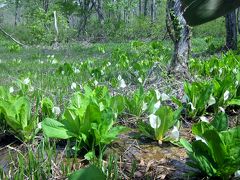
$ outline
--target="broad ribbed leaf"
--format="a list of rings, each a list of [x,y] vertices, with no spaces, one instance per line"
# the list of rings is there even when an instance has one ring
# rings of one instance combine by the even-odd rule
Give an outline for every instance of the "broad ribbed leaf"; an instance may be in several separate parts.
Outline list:
[[[219,164],[220,165],[224,163],[224,157],[226,157],[226,147],[224,143],[222,141],[217,131],[215,130],[208,130],[203,134],[203,138],[207,141],[208,146],[211,150],[212,154],[213,159],[214,157],[215,162]]]
[[[28,99],[24,97],[21,97],[17,99],[13,105],[16,110],[16,114],[17,113],[15,117],[18,117],[19,119],[20,125],[22,130],[27,127],[29,119],[30,119],[30,111],[31,113],[30,103]]]
[[[222,131],[227,130],[228,126],[228,118],[226,114],[222,112],[221,112],[216,115],[211,123],[211,125],[213,125],[219,132]]]
[[[161,122],[161,123],[160,127],[156,130],[156,140],[163,140],[164,134],[176,123],[177,119],[174,119],[174,114],[171,108],[172,107],[165,106],[163,106],[159,108],[155,114],[156,115],[160,118]]]
[[[98,167],[91,165],[93,166],[90,166],[86,168],[81,169],[71,174],[68,179],[71,180],[106,180],[106,177],[101,170],[102,169],[96,168]]]
[[[53,119],[47,118],[42,122],[42,127],[43,131],[46,135],[47,136],[51,138],[53,138],[68,139],[72,137],[72,133],[67,130],[69,129],[66,129],[65,125],[60,122]]]

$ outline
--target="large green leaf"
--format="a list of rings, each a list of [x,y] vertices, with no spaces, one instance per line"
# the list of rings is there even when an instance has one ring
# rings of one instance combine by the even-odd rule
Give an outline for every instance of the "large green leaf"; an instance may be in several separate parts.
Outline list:
[[[150,126],[151,125],[142,121],[139,121],[137,125],[139,130],[141,134],[140,133],[140,137],[142,134],[147,137],[152,139],[156,138],[154,136],[154,129]]]
[[[27,127],[29,119],[30,119],[30,114],[31,110],[30,107],[30,103],[28,99],[24,97],[21,97],[17,99],[13,105],[16,110],[17,116],[19,118],[20,126],[21,124],[21,129],[23,129]]]
[[[118,135],[129,130],[129,129],[123,126],[117,126],[112,128],[107,132],[105,133],[101,139],[101,143],[108,144],[110,143],[117,138]]]
[[[240,165],[240,147],[239,149],[240,145],[240,127],[236,127],[232,129],[229,129],[231,130],[221,132],[220,135],[221,138],[227,148],[228,152],[229,152],[230,156],[234,157],[239,163],[239,167]]]
[[[159,108],[155,114],[156,115],[160,118],[161,122],[160,128],[156,129],[156,139],[159,140],[163,140],[163,138],[166,132],[176,123],[177,119],[174,119],[174,114],[171,107],[167,106],[163,106]]]
[[[53,138],[68,139],[72,137],[72,133],[67,130],[69,129],[66,129],[65,125],[60,122],[53,119],[47,118],[42,122],[42,127],[43,131],[48,137]]]
[[[106,180],[106,177],[101,170],[102,169],[96,168],[98,167],[91,165],[93,166],[90,166],[86,168],[81,169],[71,174],[70,175],[68,178],[70,180]]]
[[[192,132],[193,134],[201,137],[207,130],[211,130],[215,129],[211,124],[204,122],[199,122],[201,123],[194,124],[192,127]]]
[[[192,152],[188,152],[189,157],[194,161],[189,163],[187,163],[191,166],[195,168],[198,168],[203,172],[210,176],[213,176],[216,172],[217,171],[214,166],[215,166],[215,163],[211,153],[211,151],[207,144],[199,140],[198,141],[194,141],[192,144]]]
[[[222,141],[217,131],[215,130],[208,130],[203,134],[203,138],[207,141],[208,146],[211,150],[212,154],[213,159],[214,157],[215,162],[219,164],[223,164],[225,159],[223,158],[226,157],[226,149],[225,145]]]
[[[213,125],[219,132],[222,131],[227,130],[228,126],[228,118],[226,114],[222,112],[221,112],[216,115],[211,123],[211,125]]]

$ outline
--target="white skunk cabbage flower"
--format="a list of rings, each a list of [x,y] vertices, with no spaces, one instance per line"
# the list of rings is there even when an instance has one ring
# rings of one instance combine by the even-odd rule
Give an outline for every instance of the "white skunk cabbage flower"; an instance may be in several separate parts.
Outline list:
[[[235,74],[239,73],[238,72],[238,71],[235,67],[233,70],[234,75]]]
[[[42,122],[39,122],[37,125],[38,130],[39,129],[42,129]]]
[[[14,88],[12,87],[9,88],[9,93],[13,93],[14,92]]]
[[[98,81],[96,80],[94,80],[94,85],[97,86],[98,85]]]
[[[53,59],[51,63],[53,64],[57,64],[59,62],[55,59]],[[54,58],[54,57],[53,56],[53,58]]]
[[[143,83],[143,80],[140,78],[138,78],[138,81],[141,83]]]
[[[219,75],[221,75],[223,71],[221,70],[223,69],[219,69]]]
[[[30,83],[30,79],[28,78],[27,78],[23,80],[23,84],[28,85]]]
[[[226,101],[229,97],[230,93],[227,89],[224,94],[224,101]]]
[[[161,104],[161,102],[160,101],[156,101],[158,102],[154,104],[154,106],[153,113],[154,113],[160,108]]]
[[[196,109],[191,102],[187,103],[191,106],[191,109],[192,111],[196,110]]]
[[[152,113],[149,117],[150,124],[152,128],[156,129],[160,127],[161,123],[161,121],[159,117],[153,114]]]
[[[61,112],[60,108],[58,107],[54,107],[53,106],[52,111],[55,115],[59,115]]]
[[[29,87],[29,92],[33,92],[34,91],[34,87],[32,86]]]
[[[216,103],[216,102],[215,98],[211,95],[208,102],[208,106],[210,106]]]
[[[71,89],[73,90],[76,89],[77,85],[74,81],[71,85]]]
[[[200,120],[204,122],[209,123],[209,121],[205,116],[201,116],[200,119]]]
[[[142,109],[142,111],[148,110],[146,109],[148,108],[147,103],[143,102]]]
[[[163,93],[162,92],[161,97],[162,101],[165,101],[170,99],[170,98],[167,94]]]
[[[174,126],[171,132],[171,135],[170,136],[177,141],[179,140],[180,133],[177,127],[175,126]]]
[[[158,100],[159,100],[161,96],[160,92],[156,89],[155,92],[157,99]]]
[[[120,87],[123,88],[127,87],[126,86],[126,84],[124,80],[125,79],[121,79],[119,83],[120,83]]]
[[[238,86],[239,85],[239,81],[236,81],[235,84],[235,86]]]
[[[224,113],[225,113],[225,111],[223,107],[219,107],[219,110]]]
[[[75,75],[76,74],[80,73],[80,70],[76,68],[74,70]]]
[[[119,75],[118,78],[119,81],[123,80],[122,79],[121,75]]]

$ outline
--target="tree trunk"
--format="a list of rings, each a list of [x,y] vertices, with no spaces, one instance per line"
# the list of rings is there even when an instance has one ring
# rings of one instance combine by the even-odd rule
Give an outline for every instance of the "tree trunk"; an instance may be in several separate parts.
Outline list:
[[[99,24],[103,24],[104,22],[104,16],[102,6],[102,0],[94,0],[92,2],[95,10],[97,13],[99,22],[101,23]]]
[[[43,0],[43,8],[46,14],[48,12],[49,6],[49,0]]]
[[[237,16],[238,30],[239,35],[240,33],[240,8],[238,8],[237,11]]]
[[[188,78],[189,78],[188,69],[188,63],[190,48],[190,28],[187,24],[185,19],[183,16],[183,10],[181,2],[181,0],[168,0],[167,3],[167,13],[166,22],[167,28],[169,35],[174,43],[174,51],[171,63],[169,68],[169,72],[178,75]]]
[[[139,16],[143,15],[142,14],[142,0],[139,0],[139,4],[137,5],[139,5],[138,10],[139,8]]]
[[[147,16],[148,12],[148,0],[144,0],[144,16]]]
[[[153,23],[155,21],[156,13],[156,0],[152,0],[151,5],[151,22]]]
[[[14,25],[17,26],[17,25],[20,20],[18,19],[20,19],[19,16],[20,0],[15,0],[15,14]]]
[[[233,50],[237,50],[237,33],[236,14],[235,10],[227,14],[225,20],[226,18],[226,48],[229,49]]]

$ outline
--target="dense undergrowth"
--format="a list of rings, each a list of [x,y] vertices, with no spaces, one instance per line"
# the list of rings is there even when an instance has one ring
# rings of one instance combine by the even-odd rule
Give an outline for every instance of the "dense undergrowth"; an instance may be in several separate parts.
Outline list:
[[[93,174],[101,179],[121,179],[125,177],[119,169],[118,157],[122,154],[112,154],[106,153],[113,142],[119,140],[119,136],[133,131],[137,132],[136,138],[143,138],[149,141],[157,141],[156,147],[170,142],[177,146],[186,148],[189,159],[187,164],[200,171],[193,171],[197,174],[191,177],[219,177],[223,179],[230,179],[240,168],[240,152],[239,148],[240,136],[240,127],[232,123],[230,116],[239,114],[240,98],[240,56],[233,52],[202,59],[192,58],[188,66],[192,75],[191,82],[187,82],[183,79],[178,80],[167,74],[167,66],[171,57],[171,48],[167,43],[134,41],[130,43],[116,44],[98,44],[64,45],[55,50],[47,47],[42,49],[32,47],[26,50],[5,40],[1,48],[0,77],[1,84],[0,93],[0,126],[2,134],[12,135],[21,142],[21,149],[7,146],[18,155],[11,155],[11,162],[8,167],[1,170],[0,178],[6,179],[17,178],[44,179],[64,177],[75,178],[87,178],[84,173]],[[192,138],[181,137],[181,131],[188,123],[192,124]],[[211,40],[205,40],[208,45],[203,50],[214,50]],[[132,171],[128,175],[129,179],[134,178],[134,164],[132,164]],[[174,91],[176,83],[180,84],[180,93]]]

